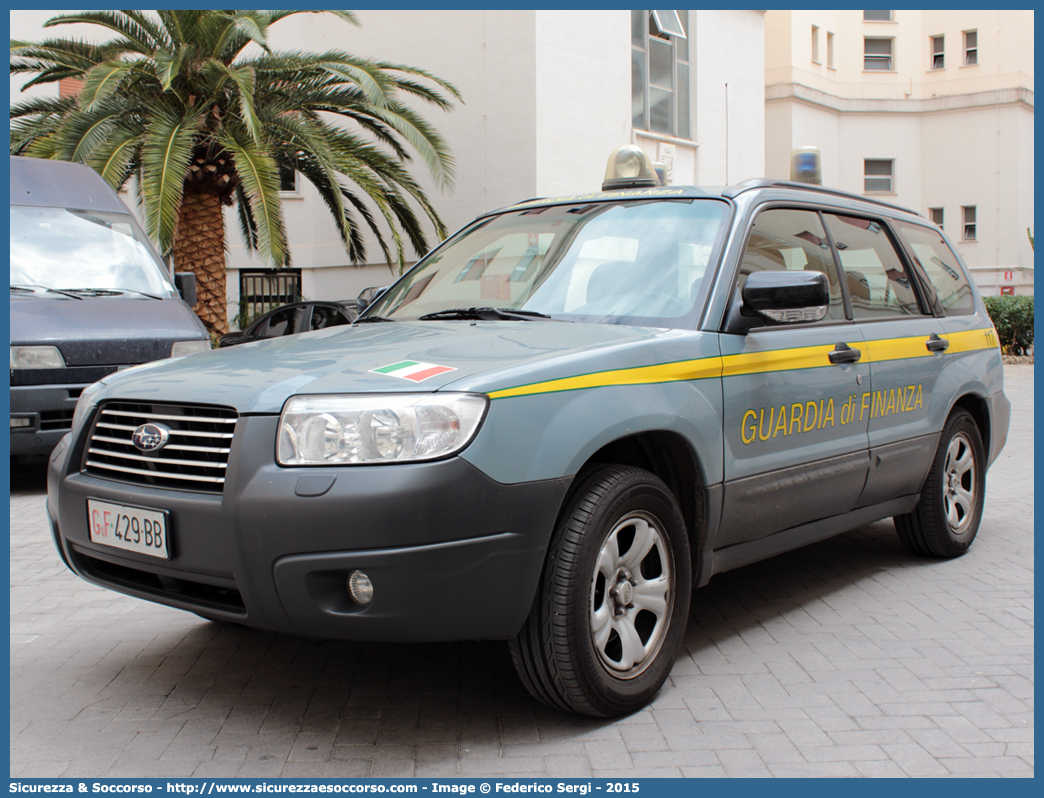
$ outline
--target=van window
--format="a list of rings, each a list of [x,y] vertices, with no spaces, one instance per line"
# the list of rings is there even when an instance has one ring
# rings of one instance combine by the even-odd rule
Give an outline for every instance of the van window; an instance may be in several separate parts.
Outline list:
[[[974,313],[974,299],[967,279],[955,255],[945,242],[940,234],[930,228],[899,222],[897,227],[924,273],[928,277],[947,316],[958,315],[968,315]]]
[[[11,206],[10,211],[10,285],[60,290],[95,290],[139,293],[159,297],[176,296],[167,272],[155,259],[128,214],[80,211],[59,208]]]

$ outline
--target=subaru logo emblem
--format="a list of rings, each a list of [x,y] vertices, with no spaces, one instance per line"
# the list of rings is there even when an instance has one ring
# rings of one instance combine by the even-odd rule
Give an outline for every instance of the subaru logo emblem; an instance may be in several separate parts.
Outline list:
[[[160,424],[146,423],[136,428],[131,436],[131,440],[134,446],[141,451],[148,452],[159,450],[168,442],[170,435],[170,430]]]

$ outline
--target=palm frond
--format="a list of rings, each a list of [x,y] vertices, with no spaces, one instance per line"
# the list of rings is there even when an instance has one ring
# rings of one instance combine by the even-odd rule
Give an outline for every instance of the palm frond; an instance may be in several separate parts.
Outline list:
[[[260,144],[262,140],[262,130],[254,106],[255,84],[255,74],[253,69],[247,65],[242,67],[228,70],[228,74],[235,84],[239,91],[240,103],[239,109],[243,120],[255,144]]]
[[[186,173],[192,153],[195,136],[199,121],[198,116],[182,116],[167,108],[158,108],[146,130],[141,149],[142,195],[146,219],[146,232],[157,242],[164,253],[170,252],[173,244]]]
[[[93,151],[87,162],[115,191],[122,187],[130,175],[137,150],[142,144],[144,132],[139,128],[133,128],[117,125],[105,141]]]
[[[286,258],[285,233],[283,226],[281,208],[278,195],[280,182],[278,168],[273,158],[256,145],[248,135],[243,135],[231,126],[226,126],[217,136],[219,143],[234,157],[238,174],[257,228],[257,251],[261,257],[282,266]]]
[[[96,66],[87,73],[84,80],[84,84],[79,96],[80,105],[83,110],[89,112],[93,110],[113,92],[118,88],[122,80],[134,67],[133,63],[121,61],[111,61]]]
[[[151,54],[162,43],[155,38],[150,29],[140,24],[138,20],[123,11],[89,11],[76,14],[67,14],[54,17],[44,23],[44,27],[52,27],[67,24],[88,24],[101,26],[119,33],[127,42],[128,48],[145,55]]]
[[[235,191],[238,216],[241,231],[247,251],[251,253],[256,253],[258,248],[258,237],[257,226],[250,209],[249,199],[244,191],[241,182],[236,187]]]
[[[438,186],[444,190],[452,186],[454,181],[454,164],[453,159],[440,135],[416,114],[404,106],[398,104],[390,109],[373,108],[373,113],[400,133],[421,156]]]
[[[180,73],[185,56],[188,49],[186,45],[181,45],[173,55],[164,51],[157,51],[154,55],[157,76],[164,91],[170,89],[172,82]]]

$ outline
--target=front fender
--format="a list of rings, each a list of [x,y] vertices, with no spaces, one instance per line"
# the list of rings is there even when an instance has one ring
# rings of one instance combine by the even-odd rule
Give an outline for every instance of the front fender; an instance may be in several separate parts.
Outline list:
[[[679,382],[614,386],[494,399],[482,428],[473,444],[460,455],[499,483],[517,483],[574,476],[595,452],[615,440],[647,431],[673,431],[688,441],[694,450],[707,483],[719,482],[723,479],[722,390],[720,377]]]

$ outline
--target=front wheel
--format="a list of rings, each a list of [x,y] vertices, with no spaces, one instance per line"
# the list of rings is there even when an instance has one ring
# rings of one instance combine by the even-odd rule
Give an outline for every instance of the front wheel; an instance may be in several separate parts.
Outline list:
[[[894,518],[900,540],[906,548],[916,554],[946,558],[959,556],[967,551],[976,536],[984,504],[986,464],[983,445],[977,424],[967,411],[958,408],[947,420],[932,466],[922,491],[919,505],[911,512]]]
[[[653,698],[669,674],[684,635],[691,590],[691,559],[686,528],[674,496],[658,477],[637,468],[609,466],[587,475],[569,503],[554,533],[534,606],[521,632],[509,643],[515,668],[530,693],[547,705],[592,717],[612,717],[638,710]]]

